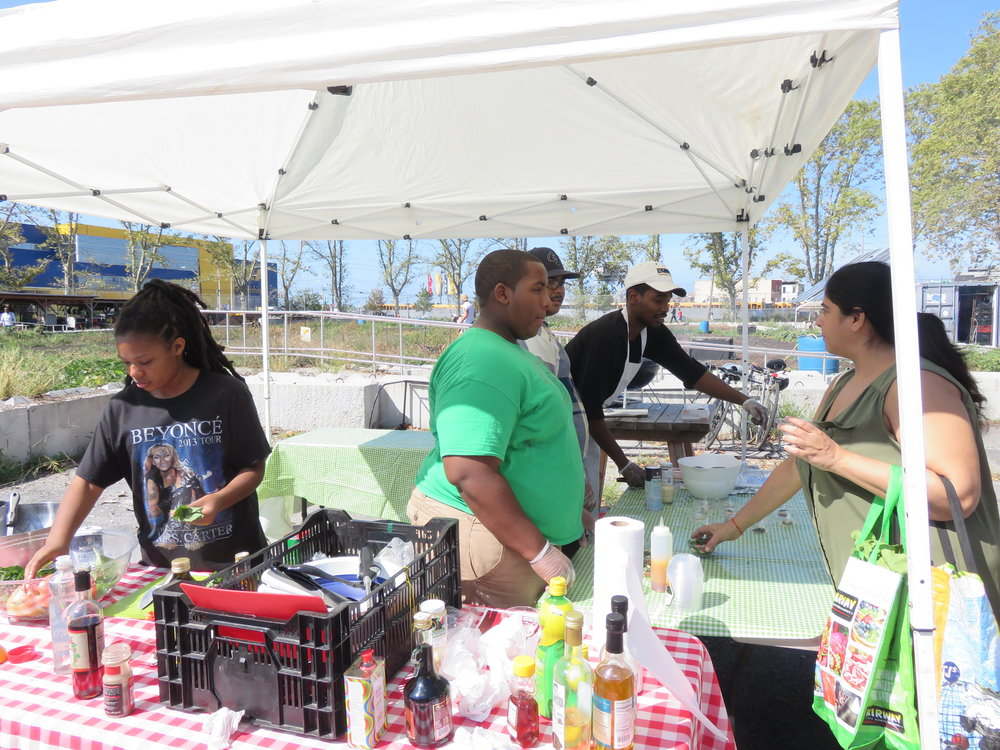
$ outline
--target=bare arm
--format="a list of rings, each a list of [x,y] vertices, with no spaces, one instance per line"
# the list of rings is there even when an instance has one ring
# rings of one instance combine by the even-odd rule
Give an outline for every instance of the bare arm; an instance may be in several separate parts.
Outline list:
[[[614,462],[620,471],[629,461],[623,451],[612,436],[605,420],[601,419],[599,420],[593,420],[589,422],[590,435],[594,440]]]
[[[707,534],[709,538],[704,545],[705,552],[710,552],[721,542],[736,539],[746,530],[789,500],[801,487],[801,481],[795,466],[794,457],[784,461],[773,471],[764,484],[754,495],[748,503],[736,513],[732,520],[717,524],[711,524],[700,527],[693,532],[692,539]]]
[[[25,567],[25,578],[33,578],[39,569],[59,555],[68,554],[70,542],[73,536],[94,507],[104,488],[95,485],[75,475],[61,500],[53,524],[42,548],[37,551]]]
[[[259,485],[263,478],[265,462],[261,459],[242,470],[223,488],[213,493],[207,494],[191,503],[192,507],[200,508],[204,514],[202,518],[194,522],[194,525],[209,525],[214,522],[216,515],[223,510],[234,505],[252,493]]]
[[[966,413],[957,388],[941,377],[924,371],[922,377],[925,456],[930,520],[946,521],[952,518],[947,496],[938,475],[947,476],[954,484],[965,517],[971,514],[978,505],[981,488],[980,471],[974,428]],[[890,474],[889,464],[842,448],[811,423],[789,418],[789,424],[782,427],[788,452],[800,457],[821,469],[835,473],[882,497],[887,490]],[[883,410],[887,428],[901,443],[897,393],[895,383],[887,393]]]
[[[500,459],[486,456],[445,456],[442,460],[446,477],[458,490],[461,496],[477,519],[505,546],[515,551],[527,561],[532,561],[545,545],[546,539],[532,521],[526,516],[508,482],[499,472]]]
[[[693,384],[693,388],[710,396],[716,397],[741,406],[748,399],[747,395],[731,387],[722,380],[710,372],[706,372]]]

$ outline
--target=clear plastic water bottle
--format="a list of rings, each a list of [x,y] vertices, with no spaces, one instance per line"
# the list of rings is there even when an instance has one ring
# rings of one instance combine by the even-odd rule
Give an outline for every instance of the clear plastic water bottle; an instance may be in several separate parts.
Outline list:
[[[73,565],[69,554],[57,557],[55,564],[56,571],[49,580],[50,593],[49,618],[53,655],[53,669],[56,674],[71,674],[71,653],[65,613],[66,609],[75,599]]]

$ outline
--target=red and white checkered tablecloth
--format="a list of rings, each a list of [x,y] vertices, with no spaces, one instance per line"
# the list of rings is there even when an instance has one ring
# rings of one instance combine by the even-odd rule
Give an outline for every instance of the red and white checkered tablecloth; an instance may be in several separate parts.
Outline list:
[[[202,726],[207,713],[188,713],[161,706],[158,696],[154,622],[108,618],[105,627],[105,642],[123,641],[132,647],[136,710],[129,716],[118,720],[105,716],[102,699],[77,700],[72,697],[71,677],[52,674],[50,639],[47,627],[0,624],[0,643],[7,649],[31,643],[40,651],[40,658],[21,664],[0,664],[0,747],[4,750],[48,750],[55,747],[76,750],[137,750],[142,743],[165,748],[201,748],[206,738]],[[735,750],[726,710],[710,657],[701,643],[694,637],[673,630],[657,630],[659,636],[693,684],[700,698],[702,711],[729,735],[725,742],[701,726],[661,687],[645,690],[639,699],[635,749]],[[271,750],[327,749],[345,744],[270,729],[243,722],[232,737],[232,748],[267,748]],[[393,750],[411,747],[406,738],[402,707],[402,686],[409,673],[405,667],[388,685],[389,727],[378,748]],[[110,598],[124,597],[163,576],[165,570],[132,566]],[[506,706],[496,708],[481,725],[456,716],[455,726],[480,727],[506,735]],[[543,719],[543,738],[548,734],[548,722]],[[547,741],[539,747],[550,748]]]

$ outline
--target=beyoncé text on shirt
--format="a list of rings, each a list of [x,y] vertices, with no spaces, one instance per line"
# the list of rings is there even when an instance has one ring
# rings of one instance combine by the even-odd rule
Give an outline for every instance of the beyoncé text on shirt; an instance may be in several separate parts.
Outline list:
[[[130,429],[131,441],[133,445],[146,442],[161,441],[167,438],[180,439],[191,439],[209,436],[222,436],[223,426],[221,417],[209,420],[192,420],[188,422]]]

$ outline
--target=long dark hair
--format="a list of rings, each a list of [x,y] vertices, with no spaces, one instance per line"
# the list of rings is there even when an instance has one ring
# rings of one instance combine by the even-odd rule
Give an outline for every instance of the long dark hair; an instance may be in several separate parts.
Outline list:
[[[846,315],[859,311],[863,312],[877,335],[891,346],[895,344],[893,322],[891,272],[887,264],[875,260],[845,265],[832,274],[826,284],[825,295]],[[920,312],[917,317],[920,353],[922,357],[945,369],[969,394],[975,406],[978,417],[982,421],[982,408],[986,399],[979,390],[960,350],[950,341],[943,323],[936,315]]]
[[[184,338],[185,344],[183,355],[186,362],[195,368],[231,375],[243,381],[231,362],[223,353],[223,348],[213,337],[207,321],[201,312],[206,306],[197,294],[179,285],[158,279],[151,279],[123,307],[114,327],[115,338],[119,338],[129,334],[147,335],[161,339],[168,344],[178,337]],[[126,385],[131,384],[131,377],[126,375]]]

